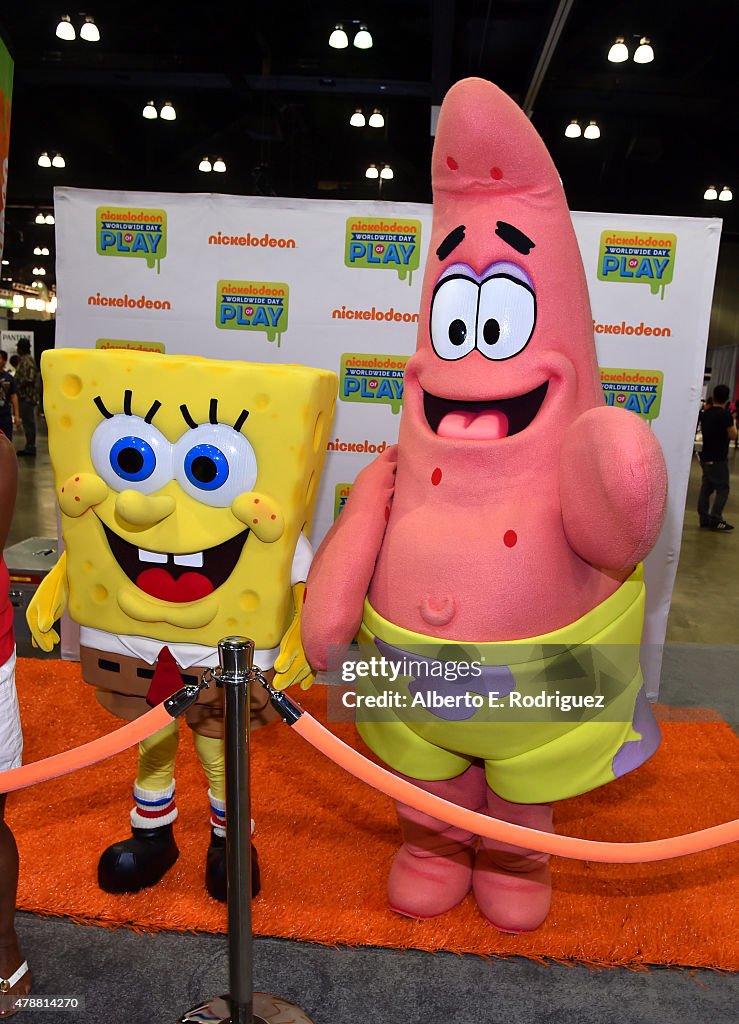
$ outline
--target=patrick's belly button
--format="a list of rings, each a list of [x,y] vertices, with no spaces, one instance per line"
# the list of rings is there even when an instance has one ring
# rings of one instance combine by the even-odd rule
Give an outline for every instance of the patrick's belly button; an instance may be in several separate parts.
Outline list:
[[[428,595],[422,598],[418,606],[421,617],[428,624],[434,626],[440,626],[448,624],[453,618],[456,612],[456,603],[452,594],[439,597]]]

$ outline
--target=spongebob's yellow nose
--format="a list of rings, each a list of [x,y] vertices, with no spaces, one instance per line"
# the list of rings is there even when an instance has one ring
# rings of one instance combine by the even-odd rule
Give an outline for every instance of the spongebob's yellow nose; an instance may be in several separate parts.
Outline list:
[[[116,515],[130,524],[137,526],[152,526],[160,522],[172,514],[175,509],[175,498],[169,495],[146,495],[131,489],[122,491],[117,497],[115,505]]]

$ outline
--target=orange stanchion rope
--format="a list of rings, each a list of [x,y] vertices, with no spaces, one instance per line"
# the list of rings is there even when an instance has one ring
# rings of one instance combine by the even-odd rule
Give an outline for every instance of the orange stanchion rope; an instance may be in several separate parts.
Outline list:
[[[273,702],[283,715],[292,706],[286,719],[295,731],[322,753],[348,772],[387,795],[431,816],[483,837],[571,859],[607,863],[634,863],[660,861],[698,853],[739,840],[739,819],[684,835],[644,842],[601,842],[547,833],[511,823],[464,808],[427,792],[375,764],[339,739],[281,692]]]
[[[72,749],[33,763],[10,769],[0,774],[0,794],[14,791],[70,773],[108,758],[144,740],[169,723],[191,705],[197,697],[200,686],[191,686],[183,689],[139,718],[106,735]]]

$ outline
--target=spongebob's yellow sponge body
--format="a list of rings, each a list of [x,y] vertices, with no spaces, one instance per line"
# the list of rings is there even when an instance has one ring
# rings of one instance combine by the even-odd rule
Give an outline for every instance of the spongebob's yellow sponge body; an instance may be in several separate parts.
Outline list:
[[[299,533],[309,531],[336,395],[336,376],[328,371],[289,365],[269,365],[145,353],[72,350],[47,351],[43,356],[44,406],[66,551],[70,614],[79,624],[121,635],[145,636],[168,642],[193,642],[213,647],[227,634],[251,637],[259,648],[277,647],[292,617],[291,569]]]

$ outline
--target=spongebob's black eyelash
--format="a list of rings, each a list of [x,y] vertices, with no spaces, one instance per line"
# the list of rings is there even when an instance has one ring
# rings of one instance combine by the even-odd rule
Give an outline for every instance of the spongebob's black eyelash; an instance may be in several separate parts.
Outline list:
[[[151,423],[154,417],[161,406],[161,401],[155,400],[144,418],[146,423]]]
[[[96,396],[94,399],[94,403],[98,409],[105,418],[109,419],[113,418],[113,414],[108,411],[102,400],[101,396]]]
[[[186,404],[181,404],[180,410],[183,417],[188,426],[192,429],[196,429],[199,425],[194,419],[188,409]],[[218,400],[211,397],[209,405],[209,422],[212,424],[218,424],[217,413]],[[250,412],[243,408],[232,428],[239,433]]]
[[[125,415],[130,416],[132,415],[132,391],[129,389],[125,389],[124,396],[123,411]]]

